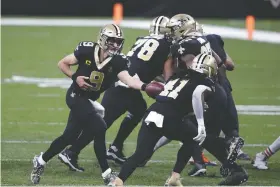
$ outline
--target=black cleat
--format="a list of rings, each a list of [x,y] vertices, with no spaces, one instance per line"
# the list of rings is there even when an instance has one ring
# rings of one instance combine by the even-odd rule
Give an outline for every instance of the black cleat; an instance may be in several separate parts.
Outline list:
[[[63,163],[68,166],[71,171],[73,171],[84,172],[84,168],[80,167],[77,162],[78,162],[78,155],[71,151],[67,149],[65,149],[65,150],[61,152],[58,156],[58,159]]]
[[[229,174],[225,179],[225,180],[219,183],[219,185],[228,185],[232,186],[235,185],[239,185],[246,182],[248,180],[249,176],[245,169],[240,166],[237,166],[237,168],[231,169],[230,173]]]
[[[122,151],[123,150],[118,149],[116,146],[112,145],[110,145],[109,149],[107,151],[107,158],[108,160],[112,160],[119,164],[123,164],[127,159],[124,155]]]
[[[38,161],[39,156],[36,155],[33,160],[33,169],[31,173],[30,178],[33,184],[39,184],[42,173],[43,175],[44,169],[45,166],[40,164]],[[41,155],[43,154],[42,152]]]
[[[244,144],[244,140],[240,137],[234,137],[231,142],[230,144],[228,157],[227,158],[228,162],[232,164],[233,163],[236,161],[238,154],[238,153],[243,146]]]
[[[195,163],[194,162],[194,166],[193,168],[188,174],[188,175],[193,177],[196,176],[205,176],[206,174],[206,168],[205,164]]]

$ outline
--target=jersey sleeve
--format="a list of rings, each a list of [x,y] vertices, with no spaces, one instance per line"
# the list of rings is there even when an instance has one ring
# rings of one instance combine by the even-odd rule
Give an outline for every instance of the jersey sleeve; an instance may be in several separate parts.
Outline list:
[[[214,36],[218,36],[214,38],[216,39],[211,40],[210,43],[212,49],[221,59],[223,63],[224,63],[227,57],[226,53],[223,46],[224,46],[224,44],[220,36],[216,35]]]
[[[114,59],[113,68],[115,73],[118,74],[122,71],[127,71],[128,69],[129,62],[127,58],[126,57],[121,55],[118,55],[114,57]]]
[[[90,52],[92,52],[94,45],[94,43],[92,42],[80,42],[77,46],[74,51],[74,56],[77,58],[78,62],[82,62]]]
[[[191,55],[198,56],[196,55],[200,54],[201,48],[200,42],[199,44],[198,41],[194,40],[186,40],[188,41],[184,41],[179,44],[177,44],[176,48],[173,49],[172,52],[173,50],[172,56],[175,57],[181,57],[188,54],[193,54]]]
[[[221,47],[224,47],[224,42],[221,36],[219,35],[214,34],[215,37],[217,41]]]

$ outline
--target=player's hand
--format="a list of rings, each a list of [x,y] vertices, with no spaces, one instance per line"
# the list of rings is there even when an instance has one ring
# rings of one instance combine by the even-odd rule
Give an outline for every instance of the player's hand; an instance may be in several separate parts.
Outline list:
[[[85,80],[87,80],[90,78],[88,77],[83,76],[79,76],[76,78],[76,82],[80,88],[84,90],[88,90],[94,87],[91,86],[93,85],[88,84]]]
[[[206,137],[206,133],[205,126],[203,125],[198,125],[198,135],[192,139],[194,140],[200,143],[198,144],[201,145],[204,141]]]

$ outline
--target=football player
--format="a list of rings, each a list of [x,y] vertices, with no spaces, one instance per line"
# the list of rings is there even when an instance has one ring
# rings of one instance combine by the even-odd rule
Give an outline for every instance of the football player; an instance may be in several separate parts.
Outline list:
[[[147,83],[151,82],[157,76],[163,73],[166,80],[172,73],[172,65],[168,59],[171,42],[168,37],[169,29],[165,26],[170,19],[164,16],[158,16],[152,20],[148,36],[137,38],[135,43],[127,54],[130,66],[128,71],[131,76],[138,77],[144,82]],[[107,152],[107,158],[113,160],[118,163],[122,164],[126,159],[122,152],[123,144],[125,140],[140,121],[142,118],[147,108],[147,105],[140,91],[133,89],[126,84],[119,80],[105,92],[101,103],[105,110],[105,114],[104,119],[108,128],[112,125],[114,121],[127,111],[128,111],[128,115],[122,121],[118,134]],[[91,140],[85,141],[81,140],[82,136],[68,149],[61,153],[59,157],[66,159],[70,158],[69,162],[75,162],[78,154]],[[73,168],[74,169],[79,166],[75,164],[72,164]],[[84,144],[79,143],[84,141]]]
[[[101,93],[109,87],[117,77],[132,88],[145,91],[146,85],[136,77],[131,77],[128,72],[127,59],[118,54],[122,51],[124,40],[123,32],[120,27],[114,24],[110,24],[105,26],[101,29],[96,43],[90,41],[80,42],[74,51],[74,53],[68,55],[58,62],[58,66],[64,74],[73,80],[73,82],[67,92],[66,97],[66,102],[70,110],[67,125],[62,135],[55,139],[47,150],[39,155],[34,157],[33,162],[34,167],[31,173],[31,182],[38,185],[41,175],[43,174],[46,163],[52,158],[59,153],[68,145],[72,144],[75,139],[81,134],[81,136],[87,136],[88,139],[93,140],[94,138],[94,150],[98,161],[102,171],[102,177],[106,185],[115,174],[110,168],[106,159],[106,149],[105,140],[106,124],[101,116],[97,113],[96,104],[93,104],[99,97]],[[79,65],[75,73],[69,68],[74,65]]]
[[[236,164],[228,162],[227,157],[227,152],[224,146],[213,146],[213,143],[217,143],[221,144],[225,143],[214,136],[206,136],[206,131],[204,123],[204,98],[210,102],[213,98],[213,91],[217,88],[211,79],[215,76],[217,69],[214,58],[211,55],[201,54],[194,59],[194,64],[191,66],[194,71],[183,69],[178,70],[167,82],[164,90],[157,97],[155,103],[151,105],[144,117],[142,125],[138,135],[136,151],[123,165],[117,178],[111,182],[113,185],[122,186],[125,181],[133,172],[136,168],[138,164],[142,162],[149,157],[153,152],[154,147],[156,143],[162,136],[166,136],[168,139],[181,141],[183,144],[178,152],[177,159],[172,175],[168,180],[166,185],[171,186],[182,186],[180,179],[180,174],[190,157],[193,150],[193,146],[197,146],[197,142],[201,145],[205,145],[205,148],[217,157],[224,165],[231,170],[231,175],[226,178],[221,184],[227,185],[234,184],[239,184],[247,180],[248,176],[244,170]],[[189,120],[182,120],[186,115],[195,116],[195,124]],[[215,98],[215,102],[209,104],[214,107],[213,103],[217,103]],[[190,57],[188,63],[192,61]],[[213,128],[211,126],[210,133]]]
[[[180,14],[173,16],[168,24],[169,27],[171,27],[174,39],[178,41],[173,47],[173,55],[180,61],[185,61],[188,55],[186,54],[191,54],[196,55],[200,53],[210,54],[214,56],[219,67],[221,67],[225,61],[221,60],[220,56],[211,48],[211,44],[208,40],[203,34],[202,31],[197,28],[197,23],[191,16],[183,14]],[[200,149],[196,148],[193,154],[196,163],[196,167],[188,174],[192,176],[196,175],[200,175],[200,171],[205,171],[205,167],[203,158],[200,154]],[[240,145],[243,144],[243,139],[239,138],[239,136],[235,136],[236,138],[231,138],[230,144],[232,144],[230,151],[230,158],[235,159],[238,150],[240,150]],[[159,142],[156,147],[157,149],[162,145],[166,144],[167,140],[163,137]],[[228,112],[226,116],[233,112],[234,117],[234,110],[231,112],[231,110],[227,109]],[[234,103],[231,96],[228,101],[230,101]],[[218,47],[212,44],[215,49]],[[220,74],[221,74],[219,69],[219,78],[221,77]],[[225,91],[220,93],[225,95]],[[227,123],[227,121],[221,122],[219,123]],[[236,125],[232,125],[235,129]],[[236,124],[235,121],[231,123]],[[226,86],[228,90],[228,85],[226,85]],[[233,105],[235,110],[236,111],[234,104]],[[182,62],[178,65],[183,64]],[[212,41],[212,43],[217,41]],[[221,99],[223,96],[221,95]]]
[[[218,55],[221,60],[220,66],[218,70],[219,80],[220,85],[223,87],[227,95],[228,109],[226,114],[226,118],[227,120],[224,125],[222,130],[226,136],[226,140],[227,139],[229,143],[233,136],[234,137],[239,137],[239,123],[237,111],[236,109],[234,100],[232,94],[232,88],[230,83],[226,75],[226,70],[229,71],[233,71],[234,69],[234,63],[232,59],[226,52],[224,48],[224,42],[221,36],[220,35],[212,34],[205,34],[205,36],[210,43],[212,50]],[[250,159],[249,155],[245,153],[240,149],[239,153],[237,158],[243,160],[250,160]],[[196,28],[198,32],[204,33],[202,26],[197,22],[196,23]]]
[[[196,31],[196,22],[192,16],[185,14],[177,14],[171,18],[167,25],[171,30],[171,37],[173,38],[174,44],[171,48],[172,57],[177,63],[177,67],[183,66],[183,68],[186,64],[181,62],[192,62],[188,58],[195,56],[201,53],[212,55],[212,50],[208,41],[201,33]],[[204,160],[201,154],[200,148],[198,146],[193,153],[197,163],[204,163]],[[155,150],[171,141],[165,138],[167,137],[162,137],[155,147]],[[141,167],[147,163],[145,162],[140,165]],[[192,171],[189,175],[193,175]],[[205,171],[203,168],[201,171]]]
[[[266,170],[268,169],[267,162],[270,157],[278,151],[280,150],[280,135],[275,141],[262,152],[256,154],[254,161],[252,163],[254,167],[260,170]]]

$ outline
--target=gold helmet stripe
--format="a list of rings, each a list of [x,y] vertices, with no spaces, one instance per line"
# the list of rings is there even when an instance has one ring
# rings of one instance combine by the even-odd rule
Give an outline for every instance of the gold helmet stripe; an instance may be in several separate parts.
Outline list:
[[[165,16],[161,16],[157,18],[156,22],[155,26],[156,24],[155,30],[155,34],[158,35],[159,33],[158,34],[159,28],[159,26],[164,17]]]
[[[120,29],[119,26],[118,26],[114,24],[112,24],[116,30],[117,36],[121,37],[121,33],[122,34]]]
[[[201,54],[199,58],[198,59],[196,68],[200,69],[200,67],[203,63],[205,59],[207,56],[206,54]]]

